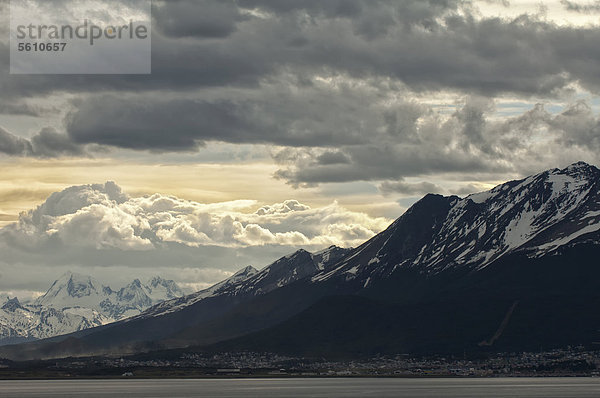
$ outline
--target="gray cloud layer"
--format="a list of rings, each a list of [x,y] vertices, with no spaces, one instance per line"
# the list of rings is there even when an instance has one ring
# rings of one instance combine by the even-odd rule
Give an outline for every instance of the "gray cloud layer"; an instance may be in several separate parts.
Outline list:
[[[154,13],[157,28],[153,39],[153,76],[11,77],[2,81],[2,90],[15,96],[51,92],[56,89],[79,92],[95,89],[122,90],[143,90],[185,88],[228,85],[252,85],[284,67],[298,74],[325,71],[347,73],[355,77],[376,76],[398,79],[416,90],[456,89],[491,94],[506,92],[547,95],[564,88],[568,83],[578,80],[597,90],[599,78],[589,60],[598,57],[599,51],[595,44],[600,35],[596,28],[560,27],[533,16],[523,16],[512,21],[474,18],[469,3],[454,1],[359,1],[355,0],[319,2],[307,1],[250,1],[238,2],[176,0],[157,3]],[[251,9],[265,14],[263,18],[242,13]],[[7,68],[8,58],[4,54],[3,65]]]
[[[273,153],[281,167],[275,176],[295,185],[362,180],[394,180],[384,189],[407,190],[401,183],[403,177],[443,172],[502,171],[524,172],[534,160],[547,160],[541,152],[554,151],[562,144],[573,150],[568,155],[585,157],[597,147],[596,117],[581,103],[554,117],[538,109],[500,122],[492,121],[493,98],[508,94],[528,100],[531,96],[556,98],[571,91],[574,83],[595,94],[600,86],[597,63],[600,58],[600,28],[592,27],[559,26],[537,15],[523,15],[513,20],[481,17],[472,2],[453,0],[402,1],[366,0],[195,1],[180,0],[154,2],[153,75],[145,76],[1,76],[0,85],[3,96],[0,112],[17,113],[13,104],[48,94],[65,93],[75,96],[65,122],[65,132],[44,131],[27,141],[4,131],[0,133],[0,152],[16,156],[54,156],[83,154],[88,144],[152,151],[193,151],[208,141],[276,145],[284,148]],[[445,119],[414,99],[416,95],[448,93],[471,97],[461,109]],[[563,3],[571,11],[587,11],[573,2]],[[2,68],[8,68],[7,51],[0,51]],[[574,112],[583,118],[560,124]],[[532,127],[546,131],[541,137],[533,137]],[[556,154],[551,161],[558,162],[564,154]],[[20,106],[20,113],[32,112]]]
[[[69,156],[80,156],[86,154],[84,148],[72,140],[66,135],[58,132],[51,128],[44,128],[30,139],[25,139],[11,133],[0,127],[0,153],[13,156],[33,157],[50,158],[64,155]]]
[[[561,4],[562,3],[566,10],[574,12],[583,13],[600,12],[600,1],[594,1],[586,3],[582,3],[565,0],[561,0]]]
[[[402,177],[455,172],[476,173],[509,172],[525,174],[581,156],[587,159],[597,159],[596,155],[600,149],[600,119],[585,101],[576,102],[557,115],[551,114],[540,104],[523,114],[498,120],[489,118],[493,108],[488,100],[476,97],[468,100],[464,106],[449,117],[441,119],[435,114],[430,114],[424,111],[416,116],[398,115],[398,119],[412,122],[406,123],[398,130],[394,118],[381,118],[389,122],[378,129],[385,132],[379,134],[367,145],[341,145],[334,154],[344,162],[322,162],[322,156],[334,157],[333,153],[313,148],[303,149],[285,149],[276,154],[275,158],[282,167],[276,176],[296,185],[309,185],[322,182],[344,182],[356,180],[400,180],[396,182],[382,184],[382,192],[424,193],[428,191],[440,192],[439,188],[432,185],[411,186],[402,181]],[[397,131],[406,135],[399,139]]]

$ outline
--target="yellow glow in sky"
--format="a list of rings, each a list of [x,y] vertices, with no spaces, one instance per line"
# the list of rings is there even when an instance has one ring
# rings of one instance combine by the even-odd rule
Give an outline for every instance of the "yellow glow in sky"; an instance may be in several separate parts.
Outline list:
[[[278,167],[274,164],[262,163],[228,164],[148,164],[106,159],[84,159],[40,160],[23,158],[0,161],[0,227],[16,220],[19,213],[33,208],[42,203],[49,195],[74,185],[101,183],[111,180],[115,182],[130,196],[139,196],[161,193],[203,203],[211,203],[244,199],[257,200],[257,206],[281,202],[288,199],[295,199],[312,207],[326,206],[336,200],[350,210],[363,211],[378,217],[393,210],[399,216],[404,209],[393,201],[376,203],[360,196],[337,198],[320,194],[318,188],[310,189],[295,189],[281,181],[271,177]]]

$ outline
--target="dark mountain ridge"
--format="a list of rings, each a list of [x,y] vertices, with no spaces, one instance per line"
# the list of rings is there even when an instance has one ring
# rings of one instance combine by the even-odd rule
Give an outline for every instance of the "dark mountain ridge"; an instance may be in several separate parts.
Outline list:
[[[186,334],[188,330],[207,329],[214,319],[224,316],[237,307],[255,300],[272,291],[281,289],[287,285],[311,276],[335,263],[350,250],[333,246],[325,250],[312,254],[302,249],[278,260],[258,272],[253,267],[246,267],[227,280],[202,291],[186,296],[163,302],[134,317],[118,322],[70,334],[23,345],[0,348],[0,356],[25,359],[48,358],[72,355],[107,354],[134,352],[161,347],[190,345],[188,341],[181,341],[177,336]],[[217,341],[218,337],[214,336],[210,341]],[[214,328],[214,334],[219,332]]]
[[[383,353],[448,353],[481,350],[517,350],[577,344],[592,345],[599,340],[600,316],[597,310],[600,299],[600,191],[600,169],[580,162],[561,170],[554,169],[520,180],[502,184],[489,191],[466,197],[427,195],[381,233],[353,250],[332,249],[327,262],[319,266],[318,255],[300,251],[234,284],[221,286],[187,299],[164,303],[127,322],[79,336],[70,351],[61,345],[62,354],[67,351],[73,354],[152,350],[191,346],[204,350],[266,351],[316,356],[353,356]],[[31,357],[56,356],[58,350],[50,344],[38,346],[21,346]],[[10,357],[12,353],[3,351],[0,355]]]

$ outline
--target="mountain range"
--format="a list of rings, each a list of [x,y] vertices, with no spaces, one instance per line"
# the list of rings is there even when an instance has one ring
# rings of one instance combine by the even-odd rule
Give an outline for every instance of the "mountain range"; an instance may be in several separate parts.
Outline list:
[[[54,282],[45,294],[28,304],[21,304],[17,298],[0,297],[0,344],[8,344],[24,340],[42,339],[103,325],[139,314],[155,304],[184,295],[182,291],[173,281],[155,277],[144,284],[136,279],[126,286],[115,292],[110,287],[104,286],[90,276],[67,272]]]
[[[381,354],[457,353],[487,351],[532,350],[578,344],[593,346],[600,340],[600,271],[597,260],[600,256],[600,170],[581,161],[563,169],[548,170],[521,180],[511,181],[484,192],[463,197],[427,194],[382,232],[358,247],[351,249],[332,247],[316,254],[300,250],[260,270],[245,268],[229,279],[201,292],[165,301],[135,316],[113,323],[42,341],[0,348],[0,356],[11,358],[51,358],[69,355],[114,354],[177,350],[274,352],[312,357],[352,357]]]

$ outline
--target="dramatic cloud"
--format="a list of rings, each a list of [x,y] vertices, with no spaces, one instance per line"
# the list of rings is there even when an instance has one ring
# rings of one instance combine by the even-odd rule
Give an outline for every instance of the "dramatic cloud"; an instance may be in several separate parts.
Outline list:
[[[578,101],[565,108],[560,114],[549,114],[541,103],[523,114],[498,120],[493,118],[494,104],[479,97],[473,97],[468,99],[462,108],[446,117],[424,110],[420,113],[381,118],[382,123],[373,135],[372,143],[365,145],[343,145],[334,153],[318,148],[284,149],[274,155],[274,159],[283,167],[275,175],[294,185],[311,185],[330,182],[393,180],[400,181],[383,183],[382,192],[423,193],[430,191],[439,192],[440,188],[429,183],[410,185],[402,181],[403,177],[453,173],[470,172],[474,177],[476,173],[509,172],[523,175],[545,167],[552,167],[568,158],[582,158],[593,162],[598,160],[597,154],[600,149],[600,119],[585,101]],[[343,161],[333,162],[323,162],[323,156],[334,157]],[[396,120],[402,120],[404,124],[399,129]]]
[[[337,89],[322,83],[296,89],[289,88],[296,80],[283,79],[263,86],[258,94],[253,90],[239,90],[234,93],[235,98],[214,100],[149,98],[143,95],[120,98],[111,95],[91,97],[76,104],[76,109],[67,116],[67,131],[72,140],[80,144],[94,143],[132,149],[149,149],[157,151],[189,151],[206,141],[219,141],[231,143],[272,144],[287,146],[336,146],[340,144],[365,144],[371,141],[370,135],[379,125],[377,108],[379,101],[374,88],[364,87],[359,83],[340,81]],[[366,98],[373,98],[373,104],[363,103]]]
[[[159,30],[169,37],[180,37],[221,38],[226,37],[233,33],[236,29],[236,23],[243,18],[240,11],[233,0],[196,0],[190,1],[182,0],[159,1],[154,2],[153,17]]]
[[[0,153],[13,156],[46,158],[47,157],[56,157],[64,155],[69,156],[86,155],[83,147],[75,143],[66,135],[58,132],[52,128],[45,128],[35,135],[29,140],[13,134],[0,127]]]
[[[69,269],[101,276],[117,282],[133,277],[145,278],[158,274],[169,277],[192,287],[201,287],[213,283],[246,265],[252,264],[259,268],[301,247],[313,251],[332,245],[357,246],[388,226],[392,220],[372,217],[362,213],[347,210],[335,203],[320,208],[312,208],[295,200],[261,206],[252,200],[239,200],[228,202],[205,204],[159,194],[141,197],[129,197],[113,182],[102,184],[75,186],[53,194],[40,206],[20,215],[18,221],[0,229],[0,250],[3,254],[1,261],[0,291],[28,290],[19,280],[19,269],[30,269],[31,289],[42,289],[59,274]],[[110,275],[109,269],[117,270],[118,275]]]
[[[149,100],[142,97],[123,99],[110,96],[93,97],[79,104],[79,108],[70,114],[67,126],[71,139],[82,145],[93,143],[156,150],[188,151],[208,141],[223,141],[231,143],[272,144],[281,147],[273,151],[273,158],[281,167],[275,176],[297,186],[336,182],[398,180],[407,177],[457,172],[499,173],[506,172],[524,174],[532,170],[533,161],[551,168],[567,154],[574,159],[596,160],[598,118],[586,102],[579,101],[567,106],[560,114],[550,114],[539,104],[519,115],[497,119],[495,101],[479,96],[470,96],[452,114],[441,113],[427,106],[395,96],[407,91],[379,81],[359,81],[341,77],[327,80],[313,79],[310,85],[293,90],[286,89],[286,80],[263,85],[260,97],[251,90],[238,91],[236,101]]]
[[[16,136],[10,133],[4,129],[0,128],[0,152],[10,155],[26,156],[32,153],[33,151],[31,143],[27,140]]]
[[[46,277],[70,268],[85,273],[85,267],[150,275],[155,268],[180,281],[189,276],[197,284],[207,283],[250,263],[258,267],[301,246],[312,250],[329,244],[356,245],[374,234],[390,221],[362,214],[362,210],[395,215],[398,199],[403,205],[427,192],[470,193],[496,182],[577,161],[600,162],[600,118],[598,114],[600,43],[600,24],[592,19],[598,8],[598,1],[557,1],[541,5],[495,0],[480,1],[454,0],[158,0],[153,2],[152,75],[9,75],[8,0],[0,0],[0,153],[6,164],[22,162],[50,162],[60,158],[102,157],[105,162],[124,165],[133,157],[136,164],[183,166],[212,163],[217,168],[228,162],[244,167],[248,158],[259,152],[261,166],[239,174],[263,173],[270,180],[269,190],[262,186],[260,203],[245,200],[209,205],[160,194],[143,197],[124,196],[114,184],[76,187],[54,195],[38,208],[20,215],[18,222],[0,230],[3,270],[18,276],[17,263]],[[38,180],[37,193],[86,182],[84,170],[71,171],[64,164],[55,178],[50,169]],[[190,187],[208,198],[255,199],[248,187],[217,185]],[[31,206],[0,206],[0,221],[14,220],[18,211]],[[278,193],[272,205],[262,200],[286,184],[285,189],[302,188],[297,196]],[[4,191],[26,192],[22,177],[3,183]],[[168,188],[184,193],[189,182],[178,175]],[[320,196],[318,208],[301,196],[307,193]],[[67,17],[82,9],[61,10]],[[48,2],[48,8],[56,12],[58,2]],[[26,291],[27,287],[13,277],[16,286]],[[10,165],[2,170],[11,175]]]
[[[156,30],[152,76],[13,77],[0,80],[0,87],[8,97],[24,98],[61,91],[73,94],[64,123],[52,136],[41,133],[29,142],[3,137],[2,152],[15,156],[70,156],[83,154],[85,145],[98,144],[106,147],[157,152],[195,152],[208,142],[277,146],[274,158],[282,166],[275,176],[298,187],[333,182],[398,180],[411,176],[424,176],[442,172],[508,172],[522,174],[531,167],[526,159],[548,157],[544,165],[561,161],[563,154],[538,155],[557,148],[556,141],[575,143],[583,133],[571,138],[570,126],[536,137],[512,127],[519,117],[512,115],[504,127],[493,121],[496,98],[507,94],[529,100],[532,95],[555,99],[574,92],[576,84],[595,94],[599,83],[593,60],[600,57],[596,43],[600,37],[600,29],[594,26],[557,25],[539,15],[525,15],[512,19],[484,17],[471,2],[449,1],[300,1],[197,2],[181,0],[155,3]],[[453,114],[441,114],[423,101],[424,97],[448,94],[455,99],[468,94],[469,102]],[[589,156],[588,149],[571,147],[572,161]]]
[[[39,157],[55,157],[63,155],[73,156],[78,155],[82,156],[85,155],[84,149],[79,145],[71,141],[67,135],[58,132],[52,128],[44,128],[39,133],[32,137],[31,142],[34,150],[34,154]]]
[[[216,246],[234,248],[271,245],[288,246],[325,247],[331,245],[349,246],[358,245],[386,227],[390,220],[369,217],[365,214],[347,211],[335,203],[325,207],[313,209],[294,200],[262,207],[254,212],[243,211],[255,206],[253,201],[238,201],[214,204],[204,204],[159,194],[146,197],[131,198],[126,196],[116,184],[109,182],[103,185],[76,186],[51,195],[40,207],[20,215],[18,223],[4,227],[0,232],[1,242],[11,244],[26,250],[32,249],[37,250],[48,245],[59,247],[80,247],[98,250],[116,249],[126,251],[163,250],[165,244],[173,243],[195,248],[206,246]]]
[[[151,76],[34,76],[26,78],[3,76],[0,85],[3,95],[18,98],[50,93],[56,90],[79,93],[101,90],[116,91],[188,90],[205,87],[253,86],[281,71],[302,75],[340,73],[360,78],[370,76],[396,79],[417,91],[444,90],[467,91],[490,95],[509,92],[527,95],[553,95],[576,81],[597,92],[599,80],[590,60],[599,58],[596,43],[600,33],[596,27],[558,26],[537,16],[524,15],[512,20],[479,16],[471,2],[430,0],[394,1],[242,1],[178,1],[158,1],[153,10],[157,28],[153,37],[153,72]],[[3,57],[3,68],[8,68],[8,57]]]

